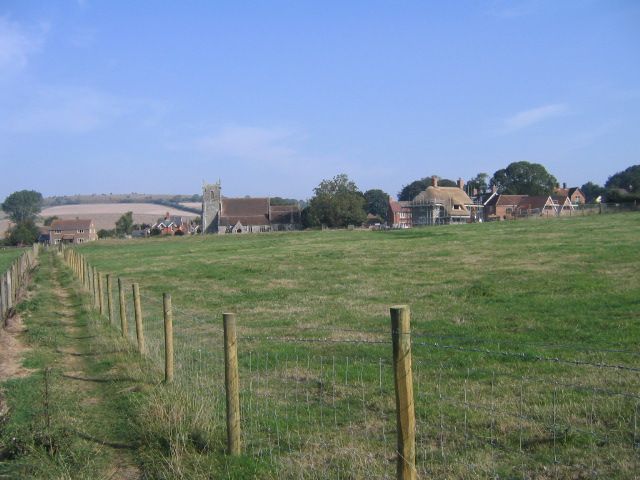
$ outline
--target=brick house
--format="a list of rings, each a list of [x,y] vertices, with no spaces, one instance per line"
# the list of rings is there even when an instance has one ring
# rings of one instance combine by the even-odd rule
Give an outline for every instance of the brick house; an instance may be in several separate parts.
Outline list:
[[[558,187],[554,190],[554,195],[568,197],[570,201],[573,205],[584,205],[586,202],[586,197],[579,187],[574,187],[568,188],[564,182],[562,188]]]
[[[389,197],[388,214],[388,225],[392,228],[410,228],[412,225],[411,201],[397,201]]]
[[[167,212],[164,218],[158,220],[152,227],[158,229],[164,235],[175,235],[178,230],[183,234],[186,234],[190,232],[191,221],[186,217],[171,215]]]
[[[72,220],[54,220],[49,228],[49,243],[53,245],[61,243],[79,244],[97,240],[97,234],[95,225],[92,219],[76,219]]]

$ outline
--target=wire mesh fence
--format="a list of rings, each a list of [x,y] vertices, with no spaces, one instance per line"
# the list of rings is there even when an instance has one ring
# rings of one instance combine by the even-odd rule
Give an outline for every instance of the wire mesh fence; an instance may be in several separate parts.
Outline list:
[[[524,342],[512,338],[484,339],[417,331],[411,334],[415,420],[415,470],[419,478],[638,478],[640,470],[640,433],[637,419],[640,412],[640,351],[613,345],[588,346],[577,343]],[[314,327],[294,329],[273,327],[267,334],[244,325],[240,318],[238,342],[242,452],[280,478],[396,478],[398,428],[391,331]],[[211,441],[221,445],[225,436],[225,376],[222,319],[209,317],[197,308],[174,299],[175,384],[181,396],[171,398],[171,409],[180,412],[192,442],[209,452]],[[163,297],[140,286],[146,357],[159,379],[165,362]],[[133,297],[125,294],[127,334],[133,346],[137,343]],[[111,325],[121,328],[120,309],[115,307]],[[133,285],[122,279],[123,288],[130,293]],[[118,292],[111,292],[117,306]]]

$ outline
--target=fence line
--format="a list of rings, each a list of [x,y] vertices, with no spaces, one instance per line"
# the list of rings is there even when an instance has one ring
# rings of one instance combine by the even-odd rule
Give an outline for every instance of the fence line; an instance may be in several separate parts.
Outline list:
[[[38,255],[40,248],[38,244],[34,244],[31,248],[27,249],[17,258],[13,261],[6,271],[0,275],[0,326],[5,327],[8,319],[12,314],[16,304],[23,290],[26,286],[30,273],[36,265]]]
[[[224,335],[221,321],[203,317],[197,310],[170,308],[172,329],[167,330],[167,302],[114,275],[124,295],[119,295],[111,324],[105,310],[100,321],[117,329],[137,347],[167,377],[169,370],[165,345],[169,334],[175,343],[172,391],[184,392],[171,403],[190,412],[184,421],[196,427],[206,446],[226,430],[227,451],[233,453],[242,452],[286,478],[420,478],[432,477],[553,478],[636,478],[640,469],[640,435],[637,424],[640,411],[640,369],[633,362],[640,352],[618,349],[583,349],[578,346],[504,342],[414,333],[393,326],[388,332],[321,327],[307,336],[301,328],[298,335],[252,332],[238,317],[235,372],[225,360]],[[96,282],[100,275],[79,252],[66,248],[63,255],[98,309]],[[392,356],[392,346],[412,338],[408,351],[413,358],[399,371],[397,361],[406,355]],[[598,362],[533,351],[553,349],[600,355]],[[414,408],[414,433],[403,427],[410,419],[396,420],[398,411],[410,416],[410,403]],[[630,354],[629,364],[605,361],[607,355]],[[407,388],[397,397],[399,378],[411,382],[412,395]],[[236,394],[229,390],[225,377],[237,381]],[[140,329],[126,327],[135,317]],[[497,349],[476,346],[482,344],[498,344]],[[330,330],[331,335],[317,335],[322,330]],[[364,333],[374,338],[353,338]],[[512,347],[507,351],[499,349],[502,344]],[[354,334],[336,339],[334,334]],[[405,451],[414,436],[414,446]],[[529,351],[514,351],[516,346]],[[237,413],[228,417],[231,408]]]

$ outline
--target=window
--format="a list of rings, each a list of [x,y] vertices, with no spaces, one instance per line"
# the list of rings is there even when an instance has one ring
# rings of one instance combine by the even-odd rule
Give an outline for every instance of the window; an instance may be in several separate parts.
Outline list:
[[[77,232],[78,233],[80,234],[85,232],[84,229],[78,229]]]
[[[77,243],[83,243],[84,241],[84,239],[82,238],[77,238],[76,241],[77,239]]]

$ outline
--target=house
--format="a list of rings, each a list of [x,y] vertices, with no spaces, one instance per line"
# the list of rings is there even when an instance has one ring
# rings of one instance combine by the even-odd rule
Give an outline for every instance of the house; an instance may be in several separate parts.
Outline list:
[[[410,228],[412,225],[412,220],[411,201],[397,201],[389,197],[388,214],[388,225],[392,228],[396,229],[401,228]]]
[[[504,195],[493,192],[491,196],[484,202],[484,210],[485,220],[501,220],[513,218],[517,212],[519,203],[527,195]]]
[[[204,184],[203,189],[202,227],[203,233],[250,233],[297,230],[301,228],[301,213],[298,205],[270,205],[270,197],[250,198],[232,198],[222,197],[220,183],[214,184]]]
[[[562,188],[558,187],[555,189],[554,194],[561,196],[568,197],[570,201],[573,205],[584,205],[586,202],[586,197],[579,187],[575,187],[567,188],[566,183],[563,183]]]
[[[175,235],[179,231],[183,234],[189,233],[190,229],[190,220],[186,217],[171,215],[167,212],[164,218],[158,219],[157,223],[152,226],[152,229],[158,229],[164,235]]]
[[[92,219],[81,219],[77,218],[74,220],[54,220],[49,228],[49,243],[53,245],[63,243],[78,244],[97,240],[97,234],[94,223]]]
[[[463,223],[467,223],[479,220],[482,209],[482,205],[475,204],[464,191],[464,184],[462,180],[458,180],[458,187],[444,187],[438,186],[438,178],[434,176],[432,180],[432,185],[415,197],[411,202],[411,217],[413,226]]]
[[[556,214],[560,216],[571,215],[575,207],[569,197],[564,195],[552,195],[551,198],[553,202],[556,209]]]
[[[532,196],[524,195],[517,206],[517,210],[516,212],[517,216],[533,216],[537,215],[544,216],[554,216],[558,214],[558,204],[553,200],[551,196]]]

